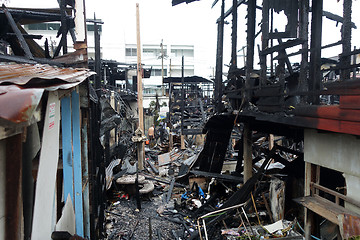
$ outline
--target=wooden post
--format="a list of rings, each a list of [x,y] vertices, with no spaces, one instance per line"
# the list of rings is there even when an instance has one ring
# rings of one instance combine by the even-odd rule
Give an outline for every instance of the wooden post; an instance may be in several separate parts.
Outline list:
[[[1,216],[5,218],[4,224],[5,230],[4,239],[10,239],[19,240],[21,239],[23,207],[22,202],[22,138],[22,134],[17,134],[6,139],[6,155],[5,159],[0,160],[5,162],[5,176],[6,180],[5,189],[5,200],[4,204],[5,210],[5,216]]]
[[[182,97],[181,106],[181,149],[183,150],[185,149],[184,136],[184,118],[185,104],[185,100],[184,77],[184,56],[182,56],[182,75],[181,92],[181,99]]]
[[[162,80],[161,85],[163,85],[164,77],[164,66],[163,62],[164,60],[163,45],[163,38],[161,41],[160,47],[161,45],[161,63],[162,67],[161,70],[161,74],[162,78],[161,78]]]
[[[263,0],[262,17],[263,21],[261,26],[262,36],[262,46],[261,50],[265,50],[268,46],[269,32],[269,1],[265,0],[264,2]],[[261,71],[260,78],[260,86],[264,86],[266,84],[267,76],[267,56],[265,55],[261,55],[260,58]]]
[[[312,0],[312,8],[311,39],[310,48],[313,49],[310,54],[309,76],[310,82],[309,86],[309,90],[312,91],[320,90],[321,74],[321,50],[322,28],[322,20],[323,4],[323,0]],[[311,103],[315,104],[319,104],[319,96],[312,96]]]
[[[237,67],[237,23],[238,19],[237,14],[237,0],[233,0],[232,13],[233,18],[232,23],[232,45],[231,60],[231,64],[234,68],[235,70]]]
[[[67,54],[67,27],[66,12],[66,5],[65,0],[61,0],[60,3],[61,17],[62,35],[63,40],[64,38],[63,45],[63,54]]]
[[[181,150],[185,150],[185,135],[181,135]]]
[[[344,19],[342,27],[342,50],[344,54],[349,53],[351,50],[351,34],[352,30],[351,25],[351,18],[352,4],[352,0],[344,0],[343,3],[343,17]],[[350,78],[350,69],[342,69],[340,75],[340,80],[342,81],[351,79]],[[349,54],[348,56],[342,57],[340,58],[340,62],[342,67],[348,67],[351,63],[351,57]]]
[[[252,177],[252,134],[249,123],[245,123],[244,126],[243,141],[244,147],[243,145],[243,150],[244,168],[244,183],[249,179]]]
[[[269,146],[268,144],[269,150],[273,150],[272,149],[274,146],[274,135],[273,134],[269,134]]]
[[[139,9],[139,5],[137,2],[136,7],[136,18],[137,40],[137,82],[138,100],[137,98],[138,108],[139,126],[138,126],[142,132],[144,132],[143,113],[143,97],[142,80],[142,76],[141,55],[140,34],[140,24]],[[139,170],[143,170],[144,153],[144,142],[141,142],[138,146],[138,168]]]
[[[256,19],[256,0],[249,0],[248,3],[247,27],[247,44],[246,65],[246,78],[245,85],[246,89],[245,96],[244,96],[246,101],[249,101],[251,97],[250,95],[250,91],[248,90],[250,87],[250,77],[253,70],[254,56],[255,35]],[[244,143],[245,145],[245,140]]]
[[[308,73],[308,55],[309,57],[308,50],[308,34],[309,12],[309,0],[300,0],[299,4],[299,17],[300,21],[299,26],[299,38],[305,41],[302,45],[301,64],[299,77],[298,90],[301,91],[307,91],[308,89],[308,83],[307,79]],[[305,97],[301,97],[301,102],[304,103],[306,102]]]
[[[170,152],[173,148],[173,135],[171,131],[169,134],[169,150]]]
[[[222,91],[222,74],[223,68],[222,70],[223,60],[223,48],[224,28],[224,8],[225,2],[226,1],[222,0],[221,13],[221,15],[220,22],[218,22],[218,26],[217,45],[216,61],[215,82],[215,91],[214,96],[216,103],[216,111],[219,112],[221,111]]]
[[[306,162],[305,163],[305,173],[304,196],[308,196],[312,194],[311,191],[311,182],[317,183],[317,179],[320,179],[319,174],[320,174],[319,167],[310,163]],[[305,236],[306,240],[310,240],[311,238],[311,234],[314,229],[313,230],[314,222],[314,213],[310,210],[306,208],[305,209],[305,227],[304,225],[305,232]]]

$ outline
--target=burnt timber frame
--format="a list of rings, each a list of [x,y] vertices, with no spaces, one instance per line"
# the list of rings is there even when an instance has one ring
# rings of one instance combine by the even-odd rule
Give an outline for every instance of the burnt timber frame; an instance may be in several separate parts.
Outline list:
[[[232,102],[237,115],[237,122],[244,124],[243,136],[247,139],[244,143],[244,169],[248,168],[244,175],[251,173],[251,161],[245,159],[252,153],[250,138],[252,131],[259,131],[269,134],[278,134],[302,141],[304,137],[302,133],[307,129],[315,129],[326,132],[356,135],[360,136],[360,119],[358,115],[360,99],[360,82],[356,75],[359,64],[350,62],[360,50],[351,47],[351,34],[352,28],[357,28],[351,20],[352,0],[343,0],[343,17],[323,10],[323,5],[328,3],[322,0],[299,0],[286,11],[298,13],[298,17],[292,18],[285,13],[290,21],[288,31],[281,33],[276,32],[276,26],[273,21],[273,14],[275,1],[269,0],[263,0],[261,8],[256,6],[256,1],[248,0],[247,5],[247,30],[246,34],[247,46],[246,62],[244,70],[241,74],[245,80],[245,84],[232,91],[228,96]],[[323,17],[342,24],[341,38],[328,45],[321,45]],[[260,22],[262,41],[258,51],[260,62],[260,68],[258,78],[258,85],[253,83],[254,64],[256,29],[257,9],[263,10]],[[337,62],[326,70],[322,70],[323,61],[321,54],[323,49],[332,47],[342,45],[342,51]],[[307,164],[305,172],[309,178],[305,183],[306,189],[310,189],[310,182],[316,182],[317,167]],[[307,211],[305,227],[308,240],[315,226],[313,220],[313,215],[312,211]],[[233,6],[226,13],[222,13],[217,22],[218,26],[227,17],[239,6],[246,1],[233,1]],[[299,65],[293,67],[290,56],[300,55],[301,59]],[[324,76],[326,71],[338,71],[336,80]],[[223,52],[219,50],[221,37],[218,30],[218,43],[217,62],[222,56]],[[274,61],[278,61],[281,71],[274,71]],[[299,48],[296,52],[288,53],[288,49],[295,46]],[[233,22],[232,34],[236,34],[236,23]],[[233,42],[231,50],[232,55],[236,47]],[[236,62],[231,57],[231,66]],[[310,190],[306,190],[305,195],[310,194]],[[311,25],[308,19],[311,13]],[[279,53],[274,58],[273,53]],[[230,66],[228,77],[232,70]],[[220,83],[217,77],[216,85]],[[245,181],[250,177],[244,176]],[[278,41],[276,45],[272,40]],[[218,90],[215,96],[219,96]]]

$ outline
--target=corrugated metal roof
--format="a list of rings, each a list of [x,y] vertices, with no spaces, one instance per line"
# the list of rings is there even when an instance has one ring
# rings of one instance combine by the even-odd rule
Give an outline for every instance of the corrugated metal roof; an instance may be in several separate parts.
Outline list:
[[[0,64],[0,118],[16,123],[28,122],[38,105],[43,94],[44,90],[53,91],[60,89],[68,89],[79,84],[87,78],[95,73],[87,69],[60,68],[47,65],[42,65],[38,64],[34,65],[26,64]]]
[[[65,82],[63,83],[70,83],[81,82],[91,75],[96,74],[88,69],[80,68],[62,68],[54,66],[37,64],[36,65],[26,64],[0,64],[0,84],[9,83],[20,85],[24,85],[28,84],[30,80],[32,80],[31,85],[41,82],[43,85],[46,79],[46,86],[51,86],[54,84],[58,85],[60,80]]]

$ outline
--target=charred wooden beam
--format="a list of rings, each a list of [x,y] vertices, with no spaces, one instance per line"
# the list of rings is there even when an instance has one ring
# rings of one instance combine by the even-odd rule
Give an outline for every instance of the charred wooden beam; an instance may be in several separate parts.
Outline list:
[[[309,54],[308,38],[309,10],[309,0],[300,0],[299,3],[299,38],[303,40],[304,41],[302,44],[301,49],[299,52],[301,51],[301,58],[300,69],[298,86],[298,90],[301,91],[307,91],[308,89],[308,63],[309,65],[308,58]],[[302,103],[303,103],[307,102],[305,98],[300,98]],[[289,58],[292,55],[288,55]]]
[[[299,156],[303,155],[303,152],[302,152],[295,150],[282,146],[281,146],[277,144],[276,143],[276,148],[282,151],[293,154]]]
[[[18,20],[21,24],[26,24],[33,23],[41,21],[42,22],[47,22],[60,21],[61,17],[61,15],[57,13],[49,12],[34,11],[30,10],[16,9],[7,8],[9,13],[13,16],[13,18]],[[0,9],[0,14],[4,14],[6,12],[2,9]]]
[[[23,39],[40,39],[44,36],[40,35],[26,34],[23,34],[21,35],[25,38]],[[17,36],[15,33],[6,33],[6,35],[10,37]]]
[[[216,109],[219,113],[221,110],[222,88],[222,75],[223,67],[222,69],[223,61],[223,49],[224,29],[224,12],[225,2],[226,1],[222,0],[221,13],[221,19],[219,23],[218,24],[217,47],[216,60],[215,83],[215,92],[214,94],[215,96]]]
[[[100,46],[100,37],[98,23],[96,20],[95,13],[94,16],[94,29],[95,47],[95,72],[97,73],[95,77],[95,90],[99,90],[101,87],[101,65]]]
[[[47,59],[39,58],[34,58],[34,60],[31,60],[27,58],[22,56],[4,55],[0,54],[0,60],[2,61],[9,62],[13,62],[30,64],[34,64],[39,63],[52,65],[59,66],[63,66],[63,64],[52,61]]]
[[[342,40],[343,42],[342,46],[342,50],[344,54],[340,59],[340,64],[343,69],[340,74],[340,78],[342,81],[350,79],[350,68],[346,68],[351,64],[351,59],[350,55],[348,55],[351,51],[351,31],[352,33],[351,24],[351,18],[352,4],[352,0],[344,0],[343,5],[343,15],[344,19],[342,29]]]
[[[172,178],[169,189],[167,193],[166,203],[168,203],[170,200],[172,195],[173,187],[174,189],[175,178]]]
[[[3,4],[2,7],[2,8],[10,25],[12,29],[16,35],[19,41],[21,47],[24,52],[26,57],[30,59],[33,59],[33,56],[26,41],[25,40],[21,32],[17,26],[11,14]]]
[[[246,66],[246,76],[245,85],[246,89],[250,89],[250,76],[253,70],[254,58],[255,33],[256,19],[256,0],[249,0],[248,3],[247,27],[247,45]],[[244,97],[246,102],[251,98],[250,93],[251,92],[246,92]]]
[[[59,54],[61,50],[64,45],[64,43],[62,42],[66,41],[66,35],[62,35],[62,36],[58,45],[54,53],[54,57],[53,55],[54,58],[58,56],[59,56]]]
[[[224,19],[229,16],[230,16],[230,15],[233,11],[233,6],[225,12],[224,15],[223,19]],[[236,2],[238,3],[237,4],[236,6],[238,7],[242,4],[246,2],[246,0],[240,0]],[[216,22],[216,23],[220,23],[220,22],[222,18],[223,17],[219,17]]]
[[[290,62],[289,57],[288,57],[285,49],[283,49],[279,51],[279,55],[280,54],[284,57],[281,59],[284,59],[286,65],[288,70],[291,75],[294,73]],[[283,44],[282,39],[280,38],[276,39],[278,40],[279,45]],[[274,31],[277,32],[277,30]]]
[[[309,90],[311,91],[320,90],[321,74],[321,51],[322,29],[322,20],[323,0],[313,0],[312,3],[311,40],[310,47],[312,49],[310,53],[309,80]],[[310,100],[311,104],[319,104],[319,96],[312,96]]]
[[[64,38],[64,42],[63,40],[62,43],[63,54],[66,54],[68,52],[67,49],[67,34],[68,30],[67,26],[66,11],[65,13],[66,7],[66,5],[65,0],[60,0],[60,4],[61,18],[61,27],[62,41]]]
[[[230,175],[214,173],[202,171],[195,170],[191,170],[190,173],[191,173],[198,176],[208,177],[215,178],[215,179],[227,182],[230,182],[239,183],[243,182],[243,178],[241,177],[234,176]]]
[[[353,55],[360,54],[360,49],[356,49],[350,52],[344,53],[343,53],[339,55],[340,59],[342,57],[350,56]]]
[[[236,69],[237,67],[237,23],[238,19],[237,14],[237,0],[233,0],[232,13],[233,18],[232,21],[232,43],[231,62],[231,66]]]
[[[264,49],[266,50],[261,51],[260,55],[266,55],[274,52],[278,52],[283,50],[287,48],[293,47],[303,43],[305,41],[301,39],[295,39],[293,40],[289,40],[285,42],[270,48]]]
[[[335,14],[325,11],[323,11],[323,16],[324,16],[329,19],[337,22],[344,23],[347,21],[348,21],[348,18],[347,20],[345,16],[344,18]],[[353,21],[352,23],[350,19],[350,27],[356,29],[357,29],[357,28],[354,22]]]
[[[262,43],[261,50],[264,50],[268,48],[269,34],[269,1],[263,1],[262,17],[263,21],[261,26],[262,38]],[[260,55],[260,67],[261,65],[260,81],[261,85],[265,85],[266,84],[267,76],[267,59],[266,55],[262,55],[261,57]],[[261,52],[260,50],[259,53]]]
[[[306,48],[307,49],[302,49],[298,51],[293,53],[287,54],[287,58],[288,57],[297,56],[295,55],[303,54],[307,52],[307,53],[310,52],[310,49]],[[340,40],[334,43],[329,44],[322,46],[321,45],[321,49],[324,49],[332,47],[339,45],[343,44],[342,43],[342,41]],[[286,56],[281,56],[279,55],[275,57],[274,60],[278,60],[286,57]],[[357,54],[354,50],[353,52],[352,52],[348,55],[353,55],[351,53],[355,54]],[[308,45],[307,41],[306,44]],[[359,54],[360,52],[360,51],[358,52]],[[305,45],[305,42],[304,43]],[[353,53],[354,52],[356,53]],[[341,57],[341,54],[340,55]]]

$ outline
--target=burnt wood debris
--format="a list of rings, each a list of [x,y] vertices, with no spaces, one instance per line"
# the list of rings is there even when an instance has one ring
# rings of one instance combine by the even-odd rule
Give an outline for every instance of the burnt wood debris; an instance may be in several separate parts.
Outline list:
[[[59,7],[55,9],[33,9],[11,8],[4,5],[0,8],[0,140],[1,197],[0,239],[263,239],[358,239],[360,235],[360,197],[358,187],[360,180],[360,112],[359,49],[351,45],[352,33],[357,27],[352,18],[356,13],[351,0],[336,1],[344,9],[341,17],[323,9],[328,2],[321,0],[247,0],[233,0],[230,7],[225,8],[225,0],[212,2],[212,6],[221,5],[218,19],[213,25],[218,27],[215,77],[211,80],[197,76],[184,76],[184,56],[182,60],[182,77],[163,77],[169,112],[165,117],[159,115],[161,105],[158,94],[154,105],[144,110],[145,130],[140,129],[137,105],[138,95],[138,73],[143,78],[150,78],[152,69],[142,64],[129,64],[101,58],[100,30],[105,23],[95,17],[87,20],[83,14],[85,1],[58,0]],[[59,23],[57,35],[59,43],[56,47],[41,35],[29,34],[27,26],[40,23]],[[231,17],[231,60],[226,75],[223,69],[224,37],[224,24]],[[338,24],[339,36],[332,44],[322,45],[324,21],[333,21]],[[322,50],[341,45],[341,51],[333,58],[322,58]],[[278,30],[276,18],[280,12],[288,19],[284,30]],[[246,49],[244,67],[238,68],[237,53]],[[87,41],[94,41],[95,58],[88,58]],[[195,0],[172,0],[173,7],[186,3],[190,8]],[[91,25],[94,31],[94,39],[87,39],[85,27]],[[237,45],[239,35],[246,36],[246,45],[243,49]],[[246,33],[239,32],[237,24],[245,20],[247,27]],[[239,16],[238,8],[246,8],[246,16]],[[121,87],[116,84],[118,80],[125,82]],[[301,60],[294,63],[294,56]]]

